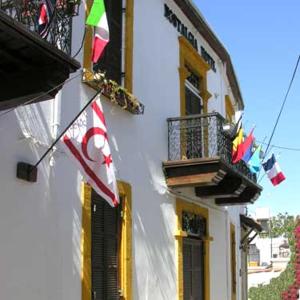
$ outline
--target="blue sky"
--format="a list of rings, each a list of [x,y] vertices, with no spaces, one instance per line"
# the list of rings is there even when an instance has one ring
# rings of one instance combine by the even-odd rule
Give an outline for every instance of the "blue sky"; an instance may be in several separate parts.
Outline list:
[[[227,0],[193,0],[196,4],[216,34],[227,49],[231,57],[240,85],[245,104],[244,124],[247,132],[255,123],[256,127],[254,133],[257,140],[269,139],[288,86],[300,52],[300,0],[287,0],[283,1],[275,0],[253,0],[249,1]],[[254,205],[249,206],[249,212],[252,213],[256,207],[270,206],[273,214],[286,211],[295,215],[300,213],[300,194],[298,188],[300,184],[300,151],[290,151],[273,148],[274,155],[279,155],[278,162],[287,179],[277,187],[273,187],[266,176],[260,183],[264,189],[263,193]],[[300,65],[272,142],[275,145],[300,149],[300,140],[298,135],[300,127]]]

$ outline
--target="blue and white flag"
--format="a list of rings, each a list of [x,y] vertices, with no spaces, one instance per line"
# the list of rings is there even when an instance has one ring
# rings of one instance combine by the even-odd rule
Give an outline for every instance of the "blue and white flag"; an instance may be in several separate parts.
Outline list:
[[[263,167],[269,178],[274,186],[278,185],[279,184],[286,179],[284,175],[281,171],[279,166],[275,158],[274,154],[272,154],[272,155],[264,164],[263,162]]]

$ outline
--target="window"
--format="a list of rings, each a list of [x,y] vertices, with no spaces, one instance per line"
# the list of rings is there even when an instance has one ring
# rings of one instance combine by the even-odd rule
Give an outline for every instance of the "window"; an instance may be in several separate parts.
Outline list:
[[[106,6],[106,10],[110,33],[110,40],[101,58],[98,63],[93,65],[91,60],[94,29],[90,26],[86,26],[86,30],[84,48],[84,57],[83,66],[88,74],[91,72],[106,71],[106,77],[113,80],[119,84],[122,84],[122,65],[124,65],[124,86],[128,92],[132,93],[132,84],[133,38],[134,0],[113,0],[115,1],[104,0]],[[88,14],[92,6],[93,0],[86,0],[87,14]],[[85,82],[92,80],[89,75]],[[125,50],[122,53],[122,48]]]
[[[179,37],[180,59],[179,76],[180,74],[180,83],[181,115],[183,116],[189,114],[198,114],[203,112],[206,113],[207,111],[207,102],[211,95],[207,90],[207,73],[210,67],[199,54],[185,38],[182,36]]]
[[[102,300],[106,299],[115,300],[119,300],[119,292],[120,288],[118,275],[119,263],[120,238],[121,226],[121,204],[116,208],[111,207],[106,201],[93,191],[92,190],[91,213],[92,211],[91,219],[92,245],[91,250],[92,262],[91,260],[92,268],[92,300]]]
[[[182,217],[183,230],[187,233],[187,237],[183,238],[183,272],[184,294],[184,300],[188,300],[192,299],[199,300],[204,300],[205,293],[204,288],[204,244],[203,240],[205,236],[205,227],[206,229],[205,219],[198,215],[190,213],[183,212]]]
[[[108,0],[104,0],[106,8],[107,18],[109,27],[110,35],[110,40],[104,51],[103,55],[99,61],[93,67],[94,71],[106,72],[106,77],[115,81],[119,84],[121,84],[122,60],[122,0],[113,0],[115,1]]]
[[[118,187],[120,195],[120,204],[117,208],[113,208],[104,200],[100,196],[93,192],[90,186],[86,184],[82,184],[82,237],[81,241],[82,257],[82,300],[108,300],[121,299],[128,300],[132,298],[132,239],[131,200],[131,186],[127,183],[118,181]]]
[[[197,114],[201,114],[203,105],[202,104],[202,100],[200,94],[200,77],[194,72],[189,68],[186,66],[187,70],[189,70],[189,76],[186,78],[185,83],[185,103],[186,105],[185,110],[185,114],[188,115]]]
[[[210,299],[209,274],[209,254],[208,221],[208,210],[192,203],[191,203],[178,199],[176,200],[177,230],[176,237],[177,241],[178,275],[178,300],[188,300],[192,299],[197,300],[206,300]]]

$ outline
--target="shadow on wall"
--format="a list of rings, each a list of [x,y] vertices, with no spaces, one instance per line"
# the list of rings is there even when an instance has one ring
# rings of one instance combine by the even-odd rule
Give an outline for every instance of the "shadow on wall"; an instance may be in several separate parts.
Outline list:
[[[2,259],[6,257],[7,262],[2,267],[2,271],[6,274],[7,278],[1,287],[0,298],[9,299],[4,295],[10,295],[10,299],[16,299],[20,296],[30,299],[76,299],[81,293],[81,256],[80,252],[81,232],[81,206],[79,188],[80,188],[77,169],[72,164],[59,149],[48,156],[38,167],[38,180],[35,184],[15,179],[6,188],[9,201],[5,204],[8,208],[7,215],[2,222],[8,225],[11,230],[4,250],[0,251]],[[7,124],[14,124],[13,135],[8,142],[12,144],[8,148],[13,149],[8,167],[15,169],[17,162],[22,161],[35,164],[53,141],[49,127],[50,121],[44,116],[51,116],[51,101],[20,107],[6,116]],[[11,269],[12,260],[16,262]],[[11,165],[12,161],[16,165]]]

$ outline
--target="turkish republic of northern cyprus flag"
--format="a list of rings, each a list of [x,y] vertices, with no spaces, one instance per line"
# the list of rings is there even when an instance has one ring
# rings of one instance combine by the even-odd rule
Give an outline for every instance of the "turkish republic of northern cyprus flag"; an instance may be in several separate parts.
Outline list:
[[[76,163],[85,179],[99,195],[103,198],[112,206],[118,206],[119,200],[117,186],[112,158],[108,141],[108,137],[105,119],[102,108],[99,95],[70,127],[61,139],[62,143],[67,149],[67,153],[74,162]]]

